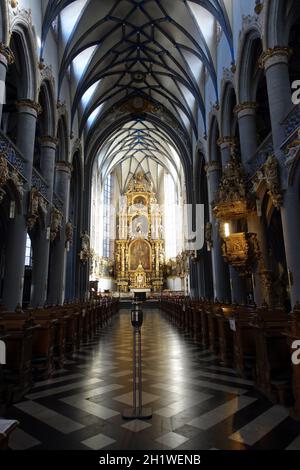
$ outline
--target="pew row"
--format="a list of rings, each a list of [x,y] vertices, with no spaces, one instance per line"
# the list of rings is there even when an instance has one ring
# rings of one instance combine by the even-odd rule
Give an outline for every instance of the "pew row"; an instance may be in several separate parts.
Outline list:
[[[73,354],[80,349],[82,343],[96,334],[99,329],[106,326],[118,310],[118,300],[106,297],[85,303],[66,304],[62,306],[54,306],[36,309],[30,309],[23,311],[19,308],[14,312],[7,312],[2,306],[0,318],[0,338],[6,346],[6,364],[0,368],[0,405],[14,403],[22,398],[32,387],[34,382],[50,378],[56,370],[64,366],[66,359],[72,358]]]

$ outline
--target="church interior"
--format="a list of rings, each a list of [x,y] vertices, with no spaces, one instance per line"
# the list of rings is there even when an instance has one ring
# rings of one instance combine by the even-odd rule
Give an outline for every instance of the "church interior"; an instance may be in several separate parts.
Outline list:
[[[39,450],[150,450],[173,451],[204,450],[300,450],[300,1],[292,0],[0,0],[0,449],[8,452]],[[136,384],[144,405],[151,408],[151,419],[143,419],[134,397]],[[142,360],[137,381],[132,335],[137,333]],[[133,419],[124,419],[123,409],[133,405]],[[133,323],[134,314],[143,315],[143,326]]]

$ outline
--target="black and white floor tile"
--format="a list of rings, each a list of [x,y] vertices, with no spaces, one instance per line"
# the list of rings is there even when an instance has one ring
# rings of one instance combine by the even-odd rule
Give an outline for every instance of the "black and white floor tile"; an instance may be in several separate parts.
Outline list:
[[[20,427],[12,434],[10,445],[12,450],[64,449],[69,450],[135,449],[152,450],[195,450],[218,449],[230,450],[257,449],[300,449],[300,424],[292,420],[287,409],[269,402],[254,390],[252,381],[239,378],[233,369],[220,365],[217,359],[188,336],[179,331],[157,310],[148,310],[145,315],[143,330],[143,392],[144,404],[153,409],[153,419],[146,421],[127,421],[122,418],[122,411],[132,404],[132,330],[129,313],[123,310],[107,328],[103,329],[91,340],[49,380],[38,382],[24,400],[7,410],[7,417],[20,421]]]

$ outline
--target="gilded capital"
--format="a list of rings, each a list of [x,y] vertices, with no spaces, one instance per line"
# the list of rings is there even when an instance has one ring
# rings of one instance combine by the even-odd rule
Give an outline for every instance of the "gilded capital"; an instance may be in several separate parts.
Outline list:
[[[60,161],[56,163],[56,170],[60,171],[64,171],[70,173],[73,171],[73,167],[71,163],[63,161]]]
[[[0,54],[2,54],[5,58],[8,64],[13,64],[15,60],[15,57],[12,51],[9,47],[2,43],[0,43]]]
[[[222,168],[218,161],[211,161],[213,162],[209,162],[205,167],[205,170],[207,174],[215,171],[221,171]]]
[[[33,101],[29,99],[25,99],[17,102],[16,105],[18,110],[21,111],[27,108],[29,108],[35,111],[38,115],[42,113],[42,108],[40,104]]]
[[[257,103],[255,102],[245,102],[237,104],[234,108],[234,113],[240,117],[241,117],[244,115],[255,114],[257,107]]]
[[[274,48],[270,48],[263,52],[263,53],[260,58],[259,63],[260,68],[262,68],[266,69],[273,65],[278,63],[281,62],[285,62],[287,63],[292,53],[292,49],[288,47],[284,47],[276,46]]]
[[[44,136],[40,138],[40,140],[41,144],[42,144],[46,145],[50,143],[51,144],[54,146],[57,146],[58,144],[58,139],[54,137],[50,136]]]
[[[235,137],[231,136],[223,136],[225,137],[220,137],[217,142],[217,145],[220,147],[224,146],[225,147],[230,147],[235,145],[236,144],[236,140]]]

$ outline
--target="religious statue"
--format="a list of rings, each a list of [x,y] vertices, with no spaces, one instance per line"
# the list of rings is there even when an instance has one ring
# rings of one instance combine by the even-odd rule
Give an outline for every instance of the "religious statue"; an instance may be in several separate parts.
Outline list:
[[[271,198],[273,204],[278,210],[282,204],[282,198],[283,200],[282,194],[280,180],[279,168],[277,159],[271,154],[267,159],[264,165],[264,176],[268,189],[268,193]]]
[[[142,232],[142,227],[141,222],[138,222],[136,226],[136,232],[137,234],[141,234]]]
[[[85,262],[89,259],[91,255],[90,244],[90,238],[87,232],[85,231],[84,231],[81,236],[81,248],[80,257],[81,261]]]

